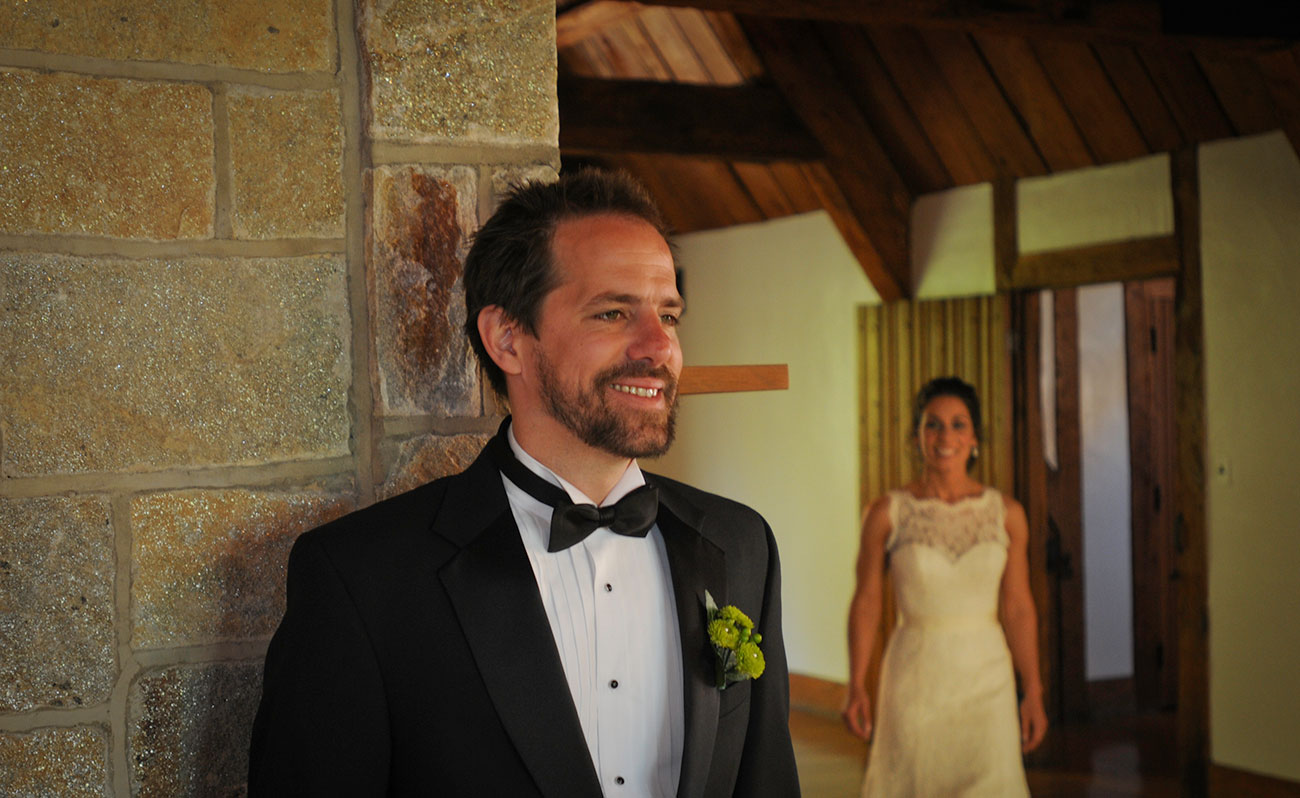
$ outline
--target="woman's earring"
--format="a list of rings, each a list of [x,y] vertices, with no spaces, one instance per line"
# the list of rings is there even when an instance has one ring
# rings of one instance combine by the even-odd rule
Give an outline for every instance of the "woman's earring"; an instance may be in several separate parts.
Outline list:
[[[972,458],[978,458],[979,454],[979,449],[977,444],[972,448],[971,455]]]

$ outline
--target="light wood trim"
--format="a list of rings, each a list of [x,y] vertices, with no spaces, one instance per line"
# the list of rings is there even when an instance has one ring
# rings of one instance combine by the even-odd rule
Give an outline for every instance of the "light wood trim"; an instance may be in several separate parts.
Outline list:
[[[1019,255],[1005,286],[1011,289],[1064,288],[1107,282],[1141,280],[1175,275],[1179,268],[1179,244],[1174,235],[1099,244],[1083,247]]]
[[[772,390],[785,390],[789,388],[788,368],[786,364],[773,365],[690,366],[684,367],[680,376],[678,391],[679,395]]]

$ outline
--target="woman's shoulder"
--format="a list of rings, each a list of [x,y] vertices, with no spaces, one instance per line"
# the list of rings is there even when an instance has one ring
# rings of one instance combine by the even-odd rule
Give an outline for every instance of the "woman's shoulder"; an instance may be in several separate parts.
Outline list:
[[[890,490],[884,493],[871,500],[864,516],[864,520],[874,517],[888,517],[891,505],[891,498],[897,491]]]
[[[1000,499],[1005,512],[1009,515],[1015,513],[1024,514],[1024,509],[1020,502],[1012,496],[1005,494],[990,486],[986,489]]]

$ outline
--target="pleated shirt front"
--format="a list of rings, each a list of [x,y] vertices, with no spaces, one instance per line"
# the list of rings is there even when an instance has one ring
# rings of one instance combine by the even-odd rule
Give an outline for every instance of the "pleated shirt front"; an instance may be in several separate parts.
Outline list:
[[[680,775],[684,730],[681,642],[666,550],[657,523],[643,539],[619,535],[602,526],[581,542],[561,552],[547,552],[552,508],[501,477],[529,559],[591,756],[606,796],[634,798],[673,798]],[[518,444],[511,430],[506,437],[520,462],[546,480],[563,488],[575,503],[610,505],[646,481],[635,461],[602,502],[596,502],[529,455]]]

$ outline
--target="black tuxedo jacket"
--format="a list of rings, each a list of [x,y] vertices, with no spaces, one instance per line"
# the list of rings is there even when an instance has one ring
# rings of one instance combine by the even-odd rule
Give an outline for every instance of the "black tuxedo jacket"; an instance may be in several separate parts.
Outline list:
[[[289,559],[287,610],[266,654],[263,694],[252,731],[249,796],[479,796],[599,798],[602,794],[533,575],[497,469],[484,452],[464,473],[433,482],[308,532],[298,539]],[[777,550],[770,529],[758,514],[742,505],[648,473],[660,496],[659,526],[666,545],[677,607],[683,655],[685,734],[679,798],[798,796],[799,790],[788,724],[788,675],[781,631]],[[734,604],[752,617],[762,637],[767,669],[760,678],[717,691],[703,598],[707,589],[720,605]]]

